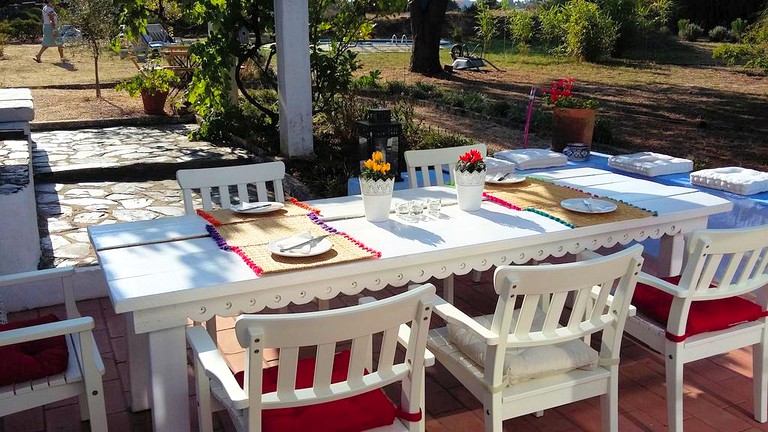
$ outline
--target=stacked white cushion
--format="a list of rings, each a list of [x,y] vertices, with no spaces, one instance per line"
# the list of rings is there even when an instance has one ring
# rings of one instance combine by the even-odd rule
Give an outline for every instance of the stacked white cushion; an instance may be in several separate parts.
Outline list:
[[[567,158],[565,155],[545,149],[515,149],[513,150],[506,150],[494,153],[494,157],[515,163],[517,169],[525,170],[551,167],[567,165]]]
[[[750,195],[768,191],[768,173],[739,167],[722,167],[724,168],[706,169],[690,173],[690,182],[693,184],[727,191],[742,195]]]
[[[593,370],[598,366],[598,353],[580,339],[576,339],[558,344],[523,348],[508,348],[504,360],[503,383],[509,386],[528,380],[561,374],[577,368]],[[448,322],[447,326],[449,338],[460,350],[481,367],[485,366],[485,356],[487,346],[483,340],[473,333],[455,324]],[[545,317],[543,312],[537,310],[531,329],[542,329]],[[480,324],[490,329],[493,318],[492,314],[473,318]],[[518,315],[519,309],[512,314],[515,319]],[[515,324],[513,320],[510,331],[514,331]]]
[[[607,160],[609,166],[620,170],[653,177],[663,175],[690,172],[693,168],[693,162],[687,159],[679,158],[652,152],[640,152],[632,154],[612,156]]]
[[[501,174],[514,174],[515,168],[515,164],[511,162],[504,160],[491,157],[485,157],[486,168],[487,176],[493,176]]]

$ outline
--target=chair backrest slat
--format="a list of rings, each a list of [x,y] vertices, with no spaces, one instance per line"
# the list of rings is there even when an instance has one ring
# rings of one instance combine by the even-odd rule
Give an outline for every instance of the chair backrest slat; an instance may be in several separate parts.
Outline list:
[[[549,305],[546,311],[546,318],[541,332],[547,337],[556,337],[555,332],[559,325],[560,319],[563,313],[569,293],[565,292],[553,294]]]
[[[280,355],[279,360],[280,366],[278,369],[277,392],[279,397],[287,397],[292,394],[296,388],[296,374],[299,356],[299,347],[280,347]]]
[[[384,373],[391,373],[394,362],[397,344],[398,334],[398,328],[395,328],[386,329],[383,333],[381,345],[381,349],[379,354],[377,371]]]
[[[364,370],[367,365],[368,354],[370,355],[369,345],[371,341],[370,335],[366,335],[361,337],[355,338],[352,342],[350,360],[347,380],[354,386],[358,386],[362,385],[362,379],[364,375]]]
[[[435,185],[440,186],[445,185],[443,170],[447,168],[450,175],[451,182],[455,182],[454,170],[459,157],[472,149],[480,151],[483,157],[486,157],[487,149],[485,144],[473,144],[475,145],[422,150],[408,150],[404,154],[409,180],[409,188],[418,188],[417,168],[419,168],[421,173],[422,186],[433,186],[430,176],[430,170],[433,170],[435,179]]]
[[[255,186],[256,201],[269,201],[270,187],[276,202],[285,202],[284,190],[282,182],[285,175],[285,167],[284,162],[274,162],[227,167],[180,170],[177,173],[177,180],[181,188],[186,214],[194,214],[194,207],[192,190],[200,190],[203,210],[212,210],[217,197],[212,194],[212,188],[216,188],[218,195],[218,205],[222,208],[228,209],[233,205],[229,188],[236,186],[238,201],[244,203],[252,202],[248,186],[251,184]]]
[[[313,384],[313,388],[320,394],[328,394],[330,390],[333,362],[336,347],[336,343],[318,344],[315,359],[315,372]]]

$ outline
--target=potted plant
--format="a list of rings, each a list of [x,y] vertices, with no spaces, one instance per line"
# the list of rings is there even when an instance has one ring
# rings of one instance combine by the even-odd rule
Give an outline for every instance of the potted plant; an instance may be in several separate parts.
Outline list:
[[[126,91],[130,96],[135,97],[141,94],[145,113],[155,115],[164,115],[164,106],[171,86],[177,84],[179,80],[173,71],[159,67],[155,64],[151,64],[151,66],[140,70],[138,75],[119,83],[116,87],[116,91]]]
[[[546,105],[553,107],[553,125],[551,147],[553,151],[562,152],[568,143],[583,143],[587,146],[591,145],[596,114],[597,100],[573,96],[573,86],[575,82],[573,78],[565,78],[551,83],[549,88],[542,88]]]
[[[486,172],[486,166],[481,153],[477,150],[473,149],[461,156],[455,167],[455,180],[459,209],[466,211],[475,211],[480,209],[481,204]]]
[[[365,161],[359,177],[364,206],[365,216],[368,221],[375,222],[380,222],[388,220],[390,211],[392,194],[394,187],[394,177],[390,172],[390,164],[384,161],[383,152],[377,151],[372,153],[371,158]]]

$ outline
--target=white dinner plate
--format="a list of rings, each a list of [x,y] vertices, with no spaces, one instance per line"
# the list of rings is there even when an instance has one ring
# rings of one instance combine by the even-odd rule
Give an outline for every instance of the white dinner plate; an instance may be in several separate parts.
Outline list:
[[[286,241],[293,238],[291,237],[287,238],[276,240],[268,244],[268,250],[276,255],[288,257],[309,257],[319,255],[328,251],[333,248],[333,244],[327,237],[311,243],[309,245],[295,249],[282,252],[280,251],[281,247],[290,246],[292,245]],[[291,243],[295,244],[302,242],[298,238]]]
[[[486,177],[485,183],[492,184],[513,184],[522,182],[526,180],[526,176],[518,175],[511,175],[502,180],[496,180],[495,177],[487,176]]]
[[[591,198],[582,199],[580,198],[574,198],[561,201],[561,206],[568,210],[575,212],[597,214],[604,213],[608,213],[616,210],[618,206],[614,203],[609,201]]]
[[[250,214],[267,213],[279,210],[283,208],[284,204],[280,202],[255,202],[251,203],[241,203],[230,208],[237,213],[248,213]]]

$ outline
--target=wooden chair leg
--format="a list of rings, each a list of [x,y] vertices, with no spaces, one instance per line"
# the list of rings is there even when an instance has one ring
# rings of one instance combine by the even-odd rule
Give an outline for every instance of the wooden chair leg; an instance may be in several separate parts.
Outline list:
[[[754,409],[753,414],[756,421],[764,423],[768,420],[768,377],[765,372],[768,372],[768,350],[766,350],[766,343],[768,343],[768,328],[765,328],[762,335],[761,342],[753,346],[753,397]]]
[[[454,300],[454,277],[455,276],[451,275],[442,280],[443,290],[443,298],[449,303],[453,304]]]
[[[618,432],[618,366],[613,366],[611,369],[611,380],[610,378],[608,393],[601,396],[601,406],[602,428],[603,432]]]
[[[681,357],[675,348],[675,343],[667,341],[665,353],[666,355],[666,374],[668,422],[668,431],[673,432],[683,432],[683,368],[684,364]]]

